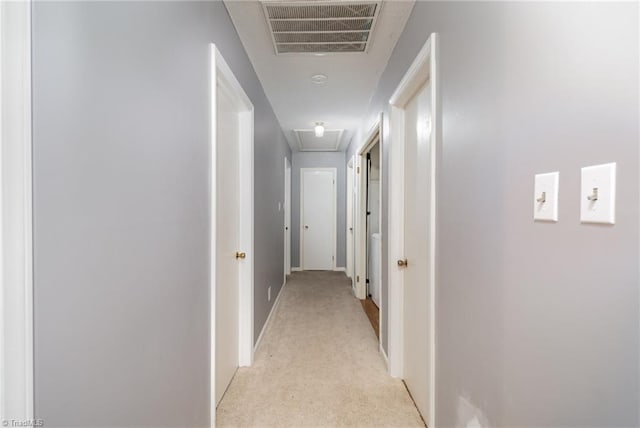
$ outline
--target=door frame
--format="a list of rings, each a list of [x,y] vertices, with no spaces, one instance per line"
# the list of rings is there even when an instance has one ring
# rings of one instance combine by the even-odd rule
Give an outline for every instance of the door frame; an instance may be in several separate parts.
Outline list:
[[[211,368],[210,372],[211,427],[215,426],[216,408],[215,395],[215,351],[216,339],[215,335],[216,303],[215,299],[216,257],[216,207],[217,203],[216,186],[216,157],[218,143],[216,114],[217,98],[217,85],[220,84],[242,110],[239,116],[239,175],[240,233],[239,240],[242,251],[246,253],[246,258],[239,265],[239,350],[239,366],[250,366],[253,362],[253,337],[254,321],[253,317],[254,265],[255,258],[254,247],[254,106],[219,51],[214,44],[210,44],[210,126],[210,240],[210,339],[211,351],[210,360]]]
[[[397,265],[397,259],[404,259],[404,175],[405,121],[404,116],[405,106],[422,87],[426,81],[430,80],[432,121],[430,161],[431,195],[429,206],[430,216],[429,228],[432,238],[429,244],[431,255],[428,261],[430,275],[428,279],[430,299],[429,315],[430,353],[430,413],[426,422],[429,427],[435,427],[435,385],[436,307],[435,300],[437,257],[436,213],[437,169],[440,154],[441,130],[440,92],[437,62],[438,56],[438,34],[432,33],[405,74],[389,101],[391,113],[390,121],[391,141],[389,147],[389,200],[388,213],[389,217],[388,262],[389,306],[388,331],[389,371],[392,376],[402,378],[404,370],[403,363],[404,339],[403,316],[403,301],[404,277],[402,269]]]
[[[382,131],[383,115],[381,112],[372,126],[366,136],[361,147],[357,152],[356,161],[357,167],[356,182],[355,249],[355,262],[356,276],[355,289],[356,297],[362,300],[367,299],[366,290],[367,246],[366,227],[366,200],[367,178],[365,173],[366,163],[366,155],[378,141],[380,145],[380,149],[382,149]],[[381,227],[383,214],[382,209],[383,165],[382,166],[382,155],[380,158],[380,186],[381,192],[379,212],[380,216],[379,221]],[[384,239],[381,232],[381,241]],[[379,308],[381,313],[383,308]]]
[[[291,274],[291,189],[292,167],[291,162],[286,156],[284,159],[284,253],[284,282],[285,284],[287,275]]]
[[[355,277],[354,272],[354,266],[355,256],[354,258],[355,226],[354,215],[355,211],[354,207],[355,165],[355,156],[354,154],[347,163],[346,192],[347,206],[346,231],[346,274],[351,279],[353,287]]]
[[[0,296],[0,419],[34,421],[34,411],[33,254],[32,166],[31,66],[31,0],[21,2],[0,2],[0,243],[0,275],[1,279]]]
[[[332,209],[332,270],[336,270],[336,260],[337,250],[336,246],[337,236],[337,168],[333,167],[307,167],[303,168],[300,168],[300,218],[299,225],[300,229],[299,233],[300,237],[300,242],[299,257],[301,270],[305,270],[304,255],[304,182],[304,173],[310,171],[328,171],[333,173],[333,184],[332,189],[333,193],[332,202],[333,200]]]

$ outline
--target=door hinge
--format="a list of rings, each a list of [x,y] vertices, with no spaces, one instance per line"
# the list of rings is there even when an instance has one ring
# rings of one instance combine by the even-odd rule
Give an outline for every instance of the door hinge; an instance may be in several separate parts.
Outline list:
[[[367,283],[365,284],[367,284],[371,283],[370,282],[369,278],[368,280],[367,278],[365,282]]]
[[[359,276],[356,276],[356,282],[359,282]]]
[[[360,167],[357,167],[357,174],[361,173],[360,172]]]

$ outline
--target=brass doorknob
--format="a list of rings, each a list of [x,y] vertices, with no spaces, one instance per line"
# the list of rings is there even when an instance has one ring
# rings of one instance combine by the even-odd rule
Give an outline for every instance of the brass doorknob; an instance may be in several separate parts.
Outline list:
[[[244,252],[236,252],[236,256],[235,254],[236,259],[245,259],[246,257],[246,253]]]
[[[407,259],[402,260],[402,259],[397,261],[397,265],[400,267],[406,267],[408,266],[408,262]]]

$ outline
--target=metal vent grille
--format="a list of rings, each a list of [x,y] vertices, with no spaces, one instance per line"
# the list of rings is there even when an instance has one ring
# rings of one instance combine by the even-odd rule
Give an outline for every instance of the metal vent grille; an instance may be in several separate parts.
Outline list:
[[[262,5],[269,25],[276,53],[322,53],[345,52],[366,52],[380,8],[380,2],[359,2],[337,1],[330,2],[318,1],[297,2],[263,1]]]

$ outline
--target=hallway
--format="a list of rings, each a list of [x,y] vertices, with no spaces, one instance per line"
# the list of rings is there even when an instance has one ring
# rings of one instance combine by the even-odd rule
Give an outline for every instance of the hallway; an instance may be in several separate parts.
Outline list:
[[[370,427],[640,427],[640,1],[209,0],[121,1],[0,0],[0,425],[58,428]]]
[[[405,427],[424,426],[402,382],[389,376],[378,348],[378,342],[359,301],[352,295],[348,278],[342,272],[307,271],[291,274],[282,292],[280,303],[257,351],[253,367],[239,369],[217,410],[217,426],[253,426],[257,427],[276,426],[401,426]]]

